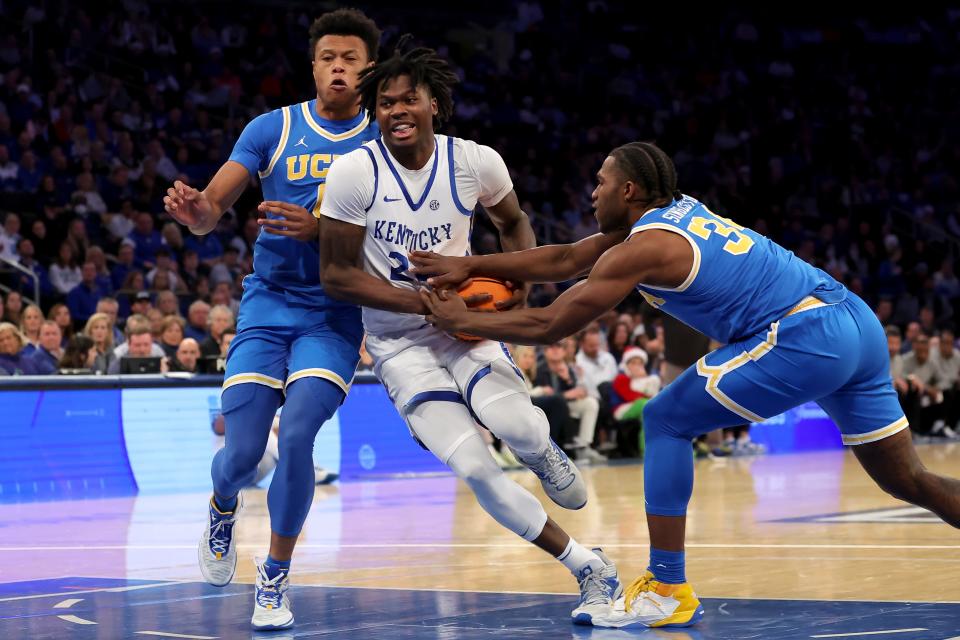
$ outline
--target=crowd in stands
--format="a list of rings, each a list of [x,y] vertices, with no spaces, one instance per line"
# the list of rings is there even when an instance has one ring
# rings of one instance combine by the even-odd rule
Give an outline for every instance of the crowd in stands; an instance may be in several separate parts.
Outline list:
[[[455,95],[456,113],[444,132],[481,141],[499,150],[511,169],[516,190],[542,243],[574,241],[596,231],[590,201],[594,173],[609,149],[635,139],[654,139],[675,158],[682,188],[718,213],[753,227],[844,282],[870,303],[889,332],[894,380],[911,420],[921,432],[950,435],[958,420],[955,310],[960,294],[954,263],[960,249],[960,138],[952,112],[959,86],[955,32],[960,14],[936,7],[922,14],[880,12],[868,19],[843,11],[819,19],[702,7],[699,20],[687,20],[667,7],[656,21],[637,14],[630,3],[525,0],[481,17],[455,6],[437,7],[428,26],[416,10],[369,9],[384,29],[387,51],[405,30],[449,57],[463,80]],[[48,373],[59,370],[125,371],[122,358],[160,358],[164,371],[195,371],[206,359],[226,353],[258,230],[255,209],[261,197],[254,181],[212,234],[196,238],[163,213],[162,195],[175,178],[202,188],[228,156],[243,126],[259,113],[313,96],[306,31],[315,16],[303,5],[234,4],[230,11],[131,0],[116,5],[40,5],[16,0],[4,4],[5,20],[0,29],[0,289],[3,293],[0,373]],[[671,379],[690,354],[664,358],[668,321],[638,298],[631,298],[590,332],[539,351],[516,350],[536,403],[572,429],[565,441],[593,460],[611,449],[610,423],[637,415],[643,402]],[[478,253],[497,250],[494,229],[480,212],[473,242]],[[545,305],[566,285],[536,286],[530,303]]]

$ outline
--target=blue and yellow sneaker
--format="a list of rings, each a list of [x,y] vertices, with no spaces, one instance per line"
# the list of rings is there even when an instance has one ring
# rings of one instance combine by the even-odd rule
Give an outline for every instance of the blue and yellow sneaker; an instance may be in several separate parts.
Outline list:
[[[581,595],[578,605],[571,613],[574,624],[587,625],[593,624],[594,616],[605,616],[609,613],[617,600],[621,598],[623,591],[616,567],[605,555],[600,548],[592,549],[604,563],[604,567],[594,572],[588,567],[584,569],[578,577]]]
[[[234,529],[240,511],[242,507],[242,493],[238,498],[237,505],[232,512],[221,512],[216,506],[212,497],[209,502],[208,517],[208,522],[203,531],[198,547],[198,556],[201,572],[204,578],[209,584],[221,587],[229,584],[235,573],[237,562],[237,553],[234,541]]]
[[[644,575],[637,579],[626,588],[623,600],[618,602],[607,615],[598,615],[593,618],[593,626],[620,628],[634,626],[641,626],[659,628],[678,628],[691,626],[701,620],[704,614],[703,607],[689,583],[677,584],[669,584],[658,582],[648,570]]]

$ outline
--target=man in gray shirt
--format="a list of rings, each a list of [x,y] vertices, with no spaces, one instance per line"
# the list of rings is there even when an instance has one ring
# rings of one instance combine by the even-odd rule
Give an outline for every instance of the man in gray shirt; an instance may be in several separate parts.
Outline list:
[[[950,329],[945,329],[940,332],[938,350],[934,353],[932,358],[937,366],[937,387],[942,392],[944,399],[944,417],[947,427],[957,430],[957,424],[960,419],[960,355],[955,348],[955,332]]]
[[[920,418],[922,430],[933,435],[955,436],[953,430],[946,426],[943,414],[943,392],[937,387],[939,368],[935,361],[931,358],[929,337],[921,333],[912,340],[912,350],[903,356],[903,374],[920,395]]]

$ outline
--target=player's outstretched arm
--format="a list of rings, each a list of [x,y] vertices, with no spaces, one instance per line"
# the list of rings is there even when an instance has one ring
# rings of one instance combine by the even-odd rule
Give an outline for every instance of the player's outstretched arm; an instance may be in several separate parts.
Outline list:
[[[572,244],[549,245],[508,253],[460,257],[443,256],[432,252],[414,252],[409,256],[416,267],[414,273],[431,276],[427,283],[437,288],[457,285],[468,278],[481,275],[508,280],[517,280],[534,283],[541,282],[562,282],[587,272],[607,250],[624,240],[626,236],[626,231],[603,234],[596,234]]]
[[[425,314],[426,308],[416,291],[396,287],[364,271],[362,250],[366,231],[366,227],[323,216],[320,220],[320,252],[321,260],[320,275],[325,292],[337,299],[368,307],[403,313]]]
[[[670,231],[650,230],[637,235],[629,242],[622,243],[604,252],[586,279],[567,290],[548,307],[491,313],[470,312],[463,301],[452,293],[421,290],[420,295],[429,310],[427,321],[448,332],[465,332],[483,337],[524,344],[549,344],[578,331],[602,314],[617,305],[639,282],[664,287],[675,287],[684,282],[693,266],[693,251],[684,238]]]
[[[249,173],[243,165],[234,161],[227,161],[220,169],[204,190],[201,191],[178,180],[167,190],[167,194],[163,199],[166,212],[196,235],[205,235],[214,229],[223,213],[237,201],[249,182]]]
[[[638,262],[626,244],[604,253],[587,279],[570,288],[548,307],[507,311],[498,313],[479,313],[469,311],[460,297],[443,291],[419,292],[429,310],[427,321],[450,333],[466,331],[478,336],[523,344],[549,344],[574,333],[606,311],[612,308],[628,295],[637,282]]]

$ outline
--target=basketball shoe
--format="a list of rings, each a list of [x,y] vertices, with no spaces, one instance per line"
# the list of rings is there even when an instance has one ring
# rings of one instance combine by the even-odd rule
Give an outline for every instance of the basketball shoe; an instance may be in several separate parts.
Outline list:
[[[294,618],[287,593],[289,586],[288,571],[280,571],[274,578],[269,578],[264,567],[264,562],[256,559],[257,572],[255,590],[255,602],[254,611],[251,621],[251,626],[256,630],[269,630],[290,628],[294,622]]]
[[[587,503],[587,493],[585,484],[578,469],[565,453],[550,439],[548,449],[539,456],[524,456],[514,450],[513,452],[519,462],[528,468],[539,478],[545,492],[551,500],[560,506],[573,511],[582,508]]]
[[[234,542],[234,529],[237,519],[242,507],[242,494],[238,494],[236,508],[231,512],[221,512],[216,506],[212,496],[209,503],[208,522],[203,531],[198,547],[198,553],[200,569],[205,580],[212,585],[221,587],[229,584],[235,573],[237,562],[236,546]]]
[[[662,628],[675,628],[691,626],[703,618],[704,612],[700,602],[689,583],[677,584],[666,584],[655,580],[653,574],[648,571],[626,588],[623,599],[605,614],[596,614],[592,620],[594,626],[619,628],[635,626]]]
[[[604,566],[598,571],[594,571],[587,567],[578,575],[581,596],[578,606],[571,612],[574,624],[591,625],[595,616],[604,616],[609,615],[616,601],[622,596],[623,590],[616,567],[605,555],[600,548],[593,548],[594,553],[604,562]]]

